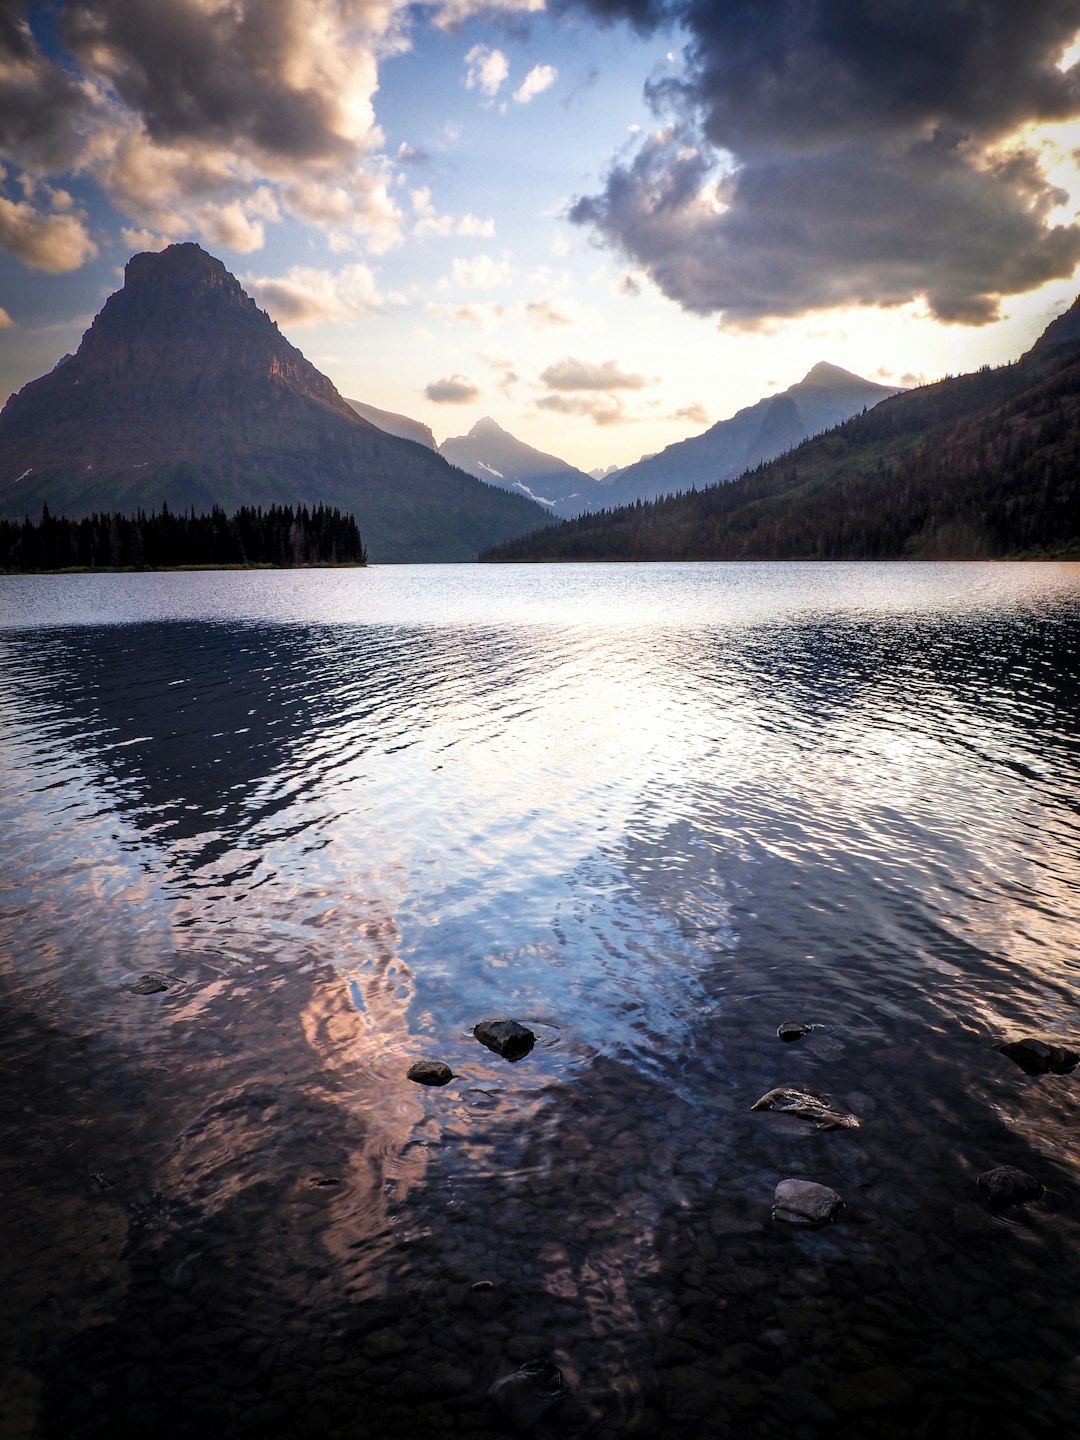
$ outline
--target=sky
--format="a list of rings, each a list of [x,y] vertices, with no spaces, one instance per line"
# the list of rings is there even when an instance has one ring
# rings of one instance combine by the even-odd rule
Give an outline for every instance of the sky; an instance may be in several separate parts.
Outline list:
[[[796,382],[820,359],[888,384],[908,385],[1016,358],[1080,290],[1080,0],[580,0],[430,0],[51,0],[0,0],[0,398],[48,370],[76,345],[135,252],[193,239],[222,260],[294,343],[348,396],[424,421],[440,441],[489,416],[523,440],[585,469],[631,463]]]

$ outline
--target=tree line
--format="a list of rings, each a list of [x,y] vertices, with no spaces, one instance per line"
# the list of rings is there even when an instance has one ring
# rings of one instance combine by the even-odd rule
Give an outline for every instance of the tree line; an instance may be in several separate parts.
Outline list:
[[[283,567],[367,564],[367,554],[355,517],[336,508],[299,506],[241,507],[232,516],[216,505],[209,513],[173,512],[164,502],[160,511],[127,515],[111,511],[76,520],[52,516],[44,504],[40,521],[0,521],[0,569],[21,572],[70,569],[162,569],[186,566],[260,566]]]

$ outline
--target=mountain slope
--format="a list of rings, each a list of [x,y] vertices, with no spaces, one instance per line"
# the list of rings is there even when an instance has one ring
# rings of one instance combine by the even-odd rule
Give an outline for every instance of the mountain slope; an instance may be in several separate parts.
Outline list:
[[[249,298],[223,264],[192,243],[134,256],[126,267],[124,288],[111,296],[85,335],[77,353],[11,397],[0,416],[0,514],[14,518],[37,513],[46,500],[53,513],[77,517],[96,511],[223,506],[321,503],[354,513],[373,561],[472,559],[480,548],[535,526],[544,513],[526,501],[477,482],[419,444],[389,436],[361,418]]]
[[[534,449],[504,430],[494,420],[485,417],[477,422],[467,435],[445,439],[438,449],[444,458],[480,479],[537,500],[555,514],[566,516],[575,515],[602,502],[606,492],[595,479],[555,456]]]
[[[412,440],[433,451],[438,449],[433,433],[427,425],[403,415],[386,411],[361,401],[346,397],[346,403],[359,415],[385,433],[399,438]]]
[[[716,424],[702,434],[674,444],[619,471],[605,490],[603,504],[611,506],[710,485],[734,477],[755,465],[778,456],[813,435],[829,429],[898,392],[895,387],[881,386],[825,362],[818,362],[803,379],[781,393],[763,399]]]
[[[1080,340],[1036,346],[1015,364],[948,379],[895,397],[733,481],[701,491],[579,518],[500,547],[484,559],[958,559],[1034,555],[1080,556]]]

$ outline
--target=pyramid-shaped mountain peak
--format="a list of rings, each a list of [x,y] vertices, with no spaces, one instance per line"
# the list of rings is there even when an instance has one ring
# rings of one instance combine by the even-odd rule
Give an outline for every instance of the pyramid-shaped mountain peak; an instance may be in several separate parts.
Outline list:
[[[373,560],[468,559],[500,533],[520,533],[541,523],[545,513],[521,497],[501,494],[457,474],[433,452],[386,433],[357,414],[327,378],[290,343],[221,262],[193,243],[133,256],[126,267],[124,287],[108,298],[75,354],[10,398],[0,417],[0,513],[20,518],[48,503],[51,512],[76,518],[94,511],[152,509],[164,502],[175,509],[281,504],[327,504],[354,513]]]
[[[811,368],[799,383],[803,385],[831,385],[855,383],[860,384],[872,384],[863,378],[843,368],[825,361],[819,361]]]

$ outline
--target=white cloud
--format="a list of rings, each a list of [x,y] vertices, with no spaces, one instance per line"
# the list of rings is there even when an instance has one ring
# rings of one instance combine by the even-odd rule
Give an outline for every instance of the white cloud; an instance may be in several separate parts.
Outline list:
[[[382,303],[374,275],[366,265],[358,263],[336,272],[301,266],[293,267],[281,277],[250,277],[245,279],[245,287],[272,317],[284,326],[343,322],[377,311]]]
[[[25,200],[17,202],[0,197],[0,247],[32,268],[55,274],[75,270],[98,253],[98,248],[87,231],[81,217],[70,212],[46,213]]]
[[[519,104],[526,104],[552,86],[557,78],[558,72],[556,68],[550,65],[536,65],[529,72],[513,96],[514,101]]]
[[[465,88],[470,90],[477,89],[486,97],[490,99],[495,96],[509,75],[509,61],[502,51],[478,43],[472,47],[465,56],[466,67]]]
[[[472,259],[455,258],[452,263],[450,280],[443,279],[440,283],[440,288],[445,288],[450,284],[465,288],[497,288],[511,283],[514,275],[513,267],[508,260],[496,261],[485,253]]]
[[[448,215],[439,215],[431,199],[430,187],[421,187],[410,192],[410,198],[416,218],[412,232],[419,237],[429,235],[480,238],[493,238],[495,234],[495,224],[493,219],[481,220],[469,213],[458,219]]]
[[[538,13],[546,9],[546,0],[499,0],[495,5],[489,0],[438,0],[434,10],[433,20],[437,27],[444,30],[457,30],[468,19],[476,15],[489,13],[496,9],[508,13]]]

